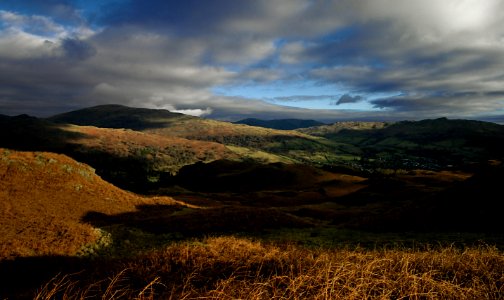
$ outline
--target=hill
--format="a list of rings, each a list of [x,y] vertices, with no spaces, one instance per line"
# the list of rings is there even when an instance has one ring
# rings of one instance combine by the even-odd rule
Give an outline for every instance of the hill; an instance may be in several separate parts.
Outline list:
[[[95,245],[105,245],[109,242],[106,233],[82,222],[81,218],[89,212],[93,211],[109,214],[115,214],[135,211],[137,206],[149,204],[177,205],[176,201],[168,197],[145,198],[119,189],[103,180],[95,174],[93,169],[66,156],[47,152],[20,152],[0,148],[0,259],[21,256],[62,255],[74,255],[86,246]]]
[[[169,137],[175,137],[193,140],[216,142],[225,145],[242,158],[250,158],[268,163],[274,162],[299,163],[323,166],[339,166],[369,173],[379,169],[441,169],[449,166],[466,167],[473,163],[484,163],[491,159],[502,160],[504,151],[504,126],[481,121],[441,119],[390,123],[378,122],[342,122],[295,130],[279,130],[218,121],[180,115],[161,110],[140,109],[118,106],[98,106],[53,117],[51,120],[65,120],[66,122],[110,127],[118,124],[117,119],[124,121],[120,125],[129,128],[143,128],[141,132]]]
[[[341,188],[343,182],[353,186],[364,180],[363,178],[347,175],[333,173],[305,165],[276,163],[268,164],[258,164],[251,162],[240,162],[224,160],[218,160],[207,164],[199,163],[183,167],[174,179],[177,184],[194,191],[227,192],[237,192],[244,193],[248,192],[271,191],[296,191],[298,192],[312,189],[319,193],[324,185],[327,189],[331,184]],[[303,197],[298,194],[290,192],[290,197],[297,194],[296,200],[291,199],[292,204],[293,203]],[[270,205],[274,202],[271,198]]]
[[[336,122],[332,124],[324,125],[320,125],[307,128],[303,128],[297,129],[297,131],[316,136],[324,136],[328,135],[335,134],[343,130],[360,130],[381,129],[386,127],[390,125],[389,123],[385,122],[356,122],[346,121],[344,122]]]
[[[324,123],[313,120],[291,119],[261,120],[263,119],[249,118],[234,122],[236,124],[243,124],[253,126],[268,128],[283,130],[291,130],[316,126],[324,125]]]
[[[75,111],[51,117],[50,121],[82,125],[115,128],[119,127],[129,129],[138,130],[146,133],[164,136],[184,138],[194,140],[215,142],[229,146],[241,155],[245,154],[250,158],[254,158],[271,156],[266,162],[278,161],[311,162],[326,160],[328,156],[335,161],[338,155],[345,152],[338,145],[321,137],[316,137],[296,131],[271,129],[206,119],[171,113],[166,110],[156,110],[136,108],[114,105],[103,105]]]
[[[344,129],[323,133],[322,136],[335,142],[352,145],[361,149],[365,164],[371,163],[371,167],[402,168],[410,169],[415,168],[439,169],[449,166],[467,166],[473,163],[485,163],[489,160],[504,160],[504,126],[488,122],[468,120],[452,120],[444,118],[415,121],[403,121],[379,128],[359,130],[351,129]]]
[[[20,150],[35,151],[48,151],[65,154],[94,167],[99,175],[119,186],[130,189],[140,189],[150,181],[156,181],[160,173],[176,173],[181,167],[201,161],[206,162],[221,159],[238,159],[240,156],[224,145],[213,142],[191,140],[170,136],[162,136],[130,130],[59,124],[29,116],[23,115],[15,117],[7,117],[0,120],[0,125],[2,129],[0,133],[0,147]]]
[[[82,109],[61,114],[48,118],[49,121],[60,123],[66,123],[78,125],[86,125],[109,128],[125,128],[135,130],[142,130],[152,128],[163,127],[170,123],[185,120],[198,118],[178,113],[173,113],[167,110],[161,109],[155,109],[135,108],[119,105],[112,105],[103,105]]]

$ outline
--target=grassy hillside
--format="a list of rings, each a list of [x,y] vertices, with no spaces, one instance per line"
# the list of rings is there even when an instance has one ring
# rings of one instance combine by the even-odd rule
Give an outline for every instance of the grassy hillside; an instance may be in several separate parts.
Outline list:
[[[44,152],[20,152],[0,148],[0,259],[22,256],[58,255],[74,255],[85,246],[100,243],[105,244],[109,242],[103,232],[80,220],[91,210],[107,214],[114,214],[135,211],[138,205],[154,204],[175,205],[176,201],[168,197],[144,198],[119,189],[99,178],[89,166],[77,162],[66,156]]]
[[[379,129],[354,130],[348,129],[323,134],[324,137],[338,143],[350,144],[362,150],[362,156],[366,159],[365,168],[398,168],[413,169],[417,168],[442,169],[450,165],[460,167],[466,166],[472,163],[484,163],[490,160],[504,160],[504,126],[488,122],[465,120],[451,120],[444,118],[439,119],[416,121],[408,121],[398,122]]]
[[[113,105],[106,105],[89,108],[55,116],[49,119],[51,121],[93,126],[134,129],[147,133],[164,136],[186,138],[185,139],[215,142],[229,146],[249,149],[253,152],[248,158],[255,158],[259,152],[268,153],[274,156],[273,161],[285,161],[289,160],[294,162],[313,163],[336,161],[354,156],[348,154],[349,149],[354,152],[359,150],[346,145],[330,141],[324,138],[311,136],[297,131],[281,130],[250,126],[175,114],[165,110],[156,110],[142,109]],[[238,151],[242,154],[248,151]]]
[[[296,130],[310,135],[317,136],[322,136],[322,137],[330,135],[335,134],[343,130],[360,130],[381,129],[386,127],[391,124],[384,122],[352,122],[346,121],[348,122],[337,122],[332,124],[324,125],[314,126],[307,128],[301,128]]]
[[[207,162],[220,159],[239,159],[241,155],[221,144],[211,142],[191,140],[170,136],[161,136],[130,130],[59,124],[27,116],[0,118],[0,125],[3,129],[0,133],[0,147],[22,150],[37,151],[49,151],[65,154],[94,167],[99,175],[112,182],[125,188],[134,189],[140,189],[151,181],[156,181],[162,173],[174,174],[183,166],[202,161]]]
[[[194,299],[198,298],[225,299],[502,299],[504,263],[500,191],[504,177],[503,126],[483,122],[439,119],[415,122],[379,123],[348,122],[293,131],[262,128],[191,117],[160,110],[137,109],[118,106],[102,106],[69,113],[46,120],[26,116],[10,117],[0,116],[0,148],[0,163],[0,298],[77,299],[93,298],[112,299]],[[154,195],[146,198],[118,189],[95,174],[115,184]],[[12,149],[53,151],[71,156],[45,152],[20,152]]]
[[[250,161],[246,162],[240,162],[225,160],[219,160],[206,164],[200,163],[184,167],[175,178],[175,182],[179,185],[186,187],[191,190],[196,191],[233,192],[249,192],[269,190],[296,191],[318,188],[323,184],[328,185],[344,181],[357,183],[365,179],[355,176],[348,176],[342,177],[342,174],[337,174],[329,172],[306,165],[277,163],[265,164],[258,164]],[[292,203],[296,202],[293,198]]]
[[[133,108],[120,105],[101,105],[61,114],[48,118],[49,121],[59,123],[66,123],[78,125],[88,125],[107,128],[126,128],[134,130],[142,130],[150,128],[164,127],[168,124],[184,120],[197,119],[197,118],[178,113],[174,113],[161,109],[155,109]]]
[[[317,126],[324,125],[324,123],[313,120],[291,119],[284,119],[266,120],[251,118],[249,118],[234,122],[236,124],[243,124],[253,126],[268,128],[283,130],[292,130],[300,128],[304,128]]]

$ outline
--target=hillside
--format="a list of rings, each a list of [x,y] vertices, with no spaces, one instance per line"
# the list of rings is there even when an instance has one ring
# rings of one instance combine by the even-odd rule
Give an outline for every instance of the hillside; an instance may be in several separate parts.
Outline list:
[[[493,123],[469,120],[452,120],[444,118],[415,121],[407,121],[397,122],[386,126],[372,123],[367,124],[368,128],[350,128],[337,127],[330,131],[328,127],[302,129],[301,131],[322,136],[337,143],[350,144],[362,151],[362,166],[367,169],[386,168],[398,169],[396,168],[412,169],[416,168],[439,169],[449,166],[467,166],[473,163],[484,163],[490,160],[504,160],[504,126]]]
[[[315,137],[297,131],[279,130],[245,125],[174,114],[166,110],[152,110],[113,105],[103,105],[75,111],[51,117],[50,121],[82,125],[131,129],[163,136],[184,138],[194,140],[216,142],[228,146],[246,148],[242,149],[231,148],[242,154],[252,151],[249,157],[257,157],[257,151],[264,152],[276,156],[267,162],[275,161],[314,162],[328,159],[337,160],[339,155],[346,153],[345,146],[334,143],[321,137]]]
[[[42,152],[19,152],[0,148],[0,259],[22,256],[59,255],[74,255],[83,247],[97,242],[103,246],[109,243],[106,233],[82,222],[81,218],[91,211],[113,214],[137,211],[136,206],[150,204],[177,205],[176,201],[168,197],[145,198],[119,189],[99,178],[89,166],[77,162],[64,155]]]
[[[65,122],[81,124],[54,123],[59,118],[39,119],[24,115],[14,117],[0,116],[0,182],[0,277],[5,278],[0,287],[0,299],[97,298],[251,298],[367,298],[371,297],[402,298],[450,296],[455,299],[462,297],[501,299],[503,223],[499,215],[503,208],[499,195],[503,179],[503,126],[483,122],[439,119],[414,122],[380,123],[349,122],[289,131],[234,124],[174,114],[164,111],[105,106],[84,110],[86,117],[76,112],[66,115]],[[156,196],[147,199],[120,189],[116,186]],[[68,155],[45,152],[20,152],[16,150],[44,150]]]
[[[285,119],[265,120],[253,118],[249,118],[234,122],[236,124],[243,124],[247,125],[267,128],[283,130],[292,130],[302,128],[312,127],[317,126],[324,125],[324,123],[313,120],[291,119]]]
[[[279,130],[217,121],[171,113],[165,110],[138,109],[114,105],[108,105],[79,110],[50,118],[50,120],[61,121],[77,124],[109,127],[120,126],[132,129],[140,127],[142,132],[167,137],[175,137],[201,141],[214,142],[225,145],[243,159],[251,159],[268,163],[274,162],[299,163],[323,166],[340,166],[369,173],[377,169],[441,169],[449,166],[466,167],[473,163],[483,163],[491,159],[502,160],[504,151],[504,126],[480,121],[439,119],[418,121],[405,121],[393,123],[375,122],[342,122],[295,130]]]
[[[153,109],[135,108],[117,105],[102,105],[74,111],[54,116],[46,120],[53,122],[111,128],[120,128],[136,130],[144,132],[154,133],[165,136],[173,136],[196,140],[202,140],[215,141],[226,144],[240,144],[240,137],[243,144],[247,143],[247,139],[251,137],[255,137],[258,143],[263,137],[289,137],[310,139],[309,136],[293,131],[283,131],[257,127],[236,124],[225,122],[194,117],[162,110]]]
[[[198,118],[178,113],[173,113],[163,109],[155,109],[135,108],[119,105],[103,105],[82,109],[61,114],[48,118],[49,121],[59,123],[68,123],[78,125],[89,125],[98,127],[113,128],[126,128],[134,130],[142,130],[150,128],[164,127],[168,124],[185,120]]]
[[[131,130],[93,127],[62,124],[55,124],[49,121],[28,116],[23,116],[0,118],[0,125],[2,129],[0,133],[0,147],[20,150],[35,151],[48,151],[65,154],[94,167],[99,175],[115,184],[130,188],[140,188],[150,181],[155,181],[159,174],[166,172],[172,174],[176,173],[181,167],[201,161],[206,162],[221,159],[237,159],[241,156],[223,145],[213,142],[191,140],[170,136],[160,136]]]
[[[346,121],[344,122],[336,122],[332,124],[324,125],[319,125],[307,128],[300,128],[295,131],[297,131],[311,135],[317,136],[321,136],[323,137],[328,135],[335,134],[343,130],[360,130],[381,129],[386,127],[390,125],[389,123],[385,122],[354,122]]]

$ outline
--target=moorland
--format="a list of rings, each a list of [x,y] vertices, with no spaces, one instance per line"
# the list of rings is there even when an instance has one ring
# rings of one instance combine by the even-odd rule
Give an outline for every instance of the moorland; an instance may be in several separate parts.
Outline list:
[[[135,108],[116,105],[103,105],[70,112],[43,119],[25,115],[0,117],[0,275],[2,279],[0,297],[37,299],[100,297],[104,299],[134,298],[143,299],[171,298],[248,299],[439,299],[498,299],[504,297],[504,245],[501,188],[504,178],[504,126],[483,121],[440,119],[393,122],[339,122],[324,125],[300,120],[254,121],[257,126],[206,119],[160,110]]]

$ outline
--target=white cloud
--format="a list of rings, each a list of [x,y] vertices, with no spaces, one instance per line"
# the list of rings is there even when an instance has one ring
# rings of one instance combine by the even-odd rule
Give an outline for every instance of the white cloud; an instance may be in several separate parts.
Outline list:
[[[200,117],[208,115],[212,113],[214,111],[210,108],[205,108],[207,109],[180,109],[172,110],[172,112],[180,113],[188,115]]]
[[[13,29],[26,31],[52,38],[62,37],[66,35],[66,31],[64,27],[54,22],[49,18],[44,16],[40,16],[36,15],[30,16],[23,15],[8,11],[0,10],[0,21],[7,27]]]

